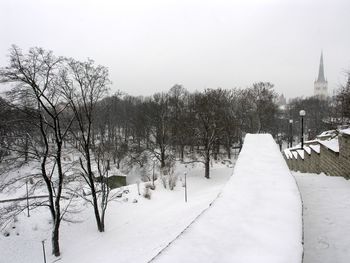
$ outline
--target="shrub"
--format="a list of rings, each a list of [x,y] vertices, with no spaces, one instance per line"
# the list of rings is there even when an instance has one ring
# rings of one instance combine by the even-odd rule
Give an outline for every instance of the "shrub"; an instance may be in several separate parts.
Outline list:
[[[153,183],[150,182],[145,184],[145,188],[149,188],[149,189],[153,190],[157,189],[156,188],[155,184],[154,186]]]
[[[177,174],[170,174],[169,177],[168,182],[170,191],[171,190],[173,190],[175,188],[178,178]]]
[[[143,193],[143,197],[150,200],[151,198],[151,193],[150,188],[146,188],[146,186]]]
[[[167,180],[166,176],[162,175],[161,176],[161,180],[163,185],[166,190],[167,187]]]

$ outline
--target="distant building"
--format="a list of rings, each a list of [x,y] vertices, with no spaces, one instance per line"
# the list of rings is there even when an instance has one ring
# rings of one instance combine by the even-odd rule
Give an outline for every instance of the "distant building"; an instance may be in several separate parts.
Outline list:
[[[283,106],[287,104],[286,99],[282,93],[277,99],[276,103],[277,103],[278,106]]]
[[[321,51],[321,56],[320,60],[319,71],[317,80],[314,83],[314,96],[316,96],[322,99],[326,99],[328,96],[328,83],[326,79],[325,80],[324,71],[323,58],[323,54]]]

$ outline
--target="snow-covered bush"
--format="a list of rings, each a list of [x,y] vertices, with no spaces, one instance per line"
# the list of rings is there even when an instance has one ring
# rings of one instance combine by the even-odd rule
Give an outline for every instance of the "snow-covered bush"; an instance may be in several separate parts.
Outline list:
[[[148,189],[155,190],[156,188],[156,186],[152,183],[150,182],[145,184],[145,188],[150,188]]]
[[[151,199],[151,195],[152,195],[150,190],[151,189],[146,187],[144,188],[143,197],[147,199]]]
[[[178,180],[178,175],[173,173],[171,174],[169,174],[168,179],[169,189],[172,190],[174,189]]]
[[[140,170],[140,175],[141,179],[143,182],[147,182],[150,181],[150,177],[149,177],[147,164],[145,164]]]
[[[161,175],[161,180],[164,188],[166,189],[167,187],[167,177],[165,175]]]

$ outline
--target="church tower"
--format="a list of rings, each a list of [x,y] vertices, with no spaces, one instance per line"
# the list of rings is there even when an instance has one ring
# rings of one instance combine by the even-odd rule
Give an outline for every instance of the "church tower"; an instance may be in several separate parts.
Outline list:
[[[326,79],[325,78],[324,74],[323,57],[323,52],[321,52],[321,56],[320,60],[319,71],[317,80],[314,83],[314,96],[316,96],[322,99],[326,99],[328,96],[328,83]]]

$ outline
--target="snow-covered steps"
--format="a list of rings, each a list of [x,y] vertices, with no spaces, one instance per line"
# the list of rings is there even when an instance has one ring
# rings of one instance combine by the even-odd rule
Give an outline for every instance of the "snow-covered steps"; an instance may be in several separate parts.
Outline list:
[[[302,205],[299,192],[296,183],[271,135],[252,135],[248,134],[245,139],[244,145],[236,164],[233,175],[220,196],[205,213],[201,216],[177,239],[152,261],[157,262],[222,262],[249,263],[253,262],[282,263],[301,263],[303,250],[302,243]]]

